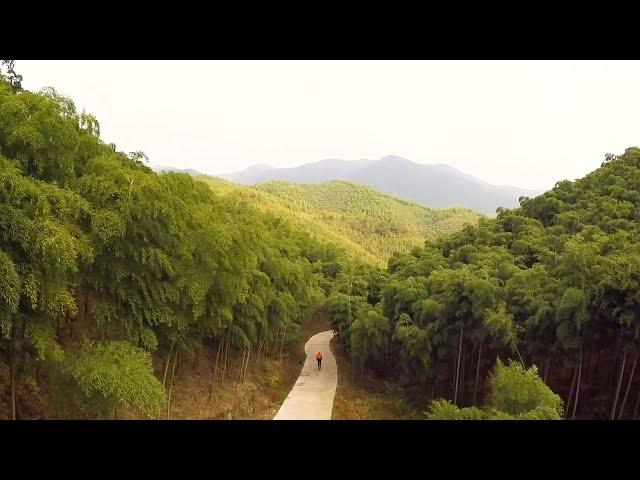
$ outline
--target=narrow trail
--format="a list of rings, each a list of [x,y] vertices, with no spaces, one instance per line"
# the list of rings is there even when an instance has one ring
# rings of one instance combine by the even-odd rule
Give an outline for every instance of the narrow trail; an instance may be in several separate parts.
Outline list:
[[[329,347],[329,343],[334,334],[332,330],[328,330],[317,334],[311,337],[305,345],[305,352],[307,356],[300,375],[292,389],[274,418],[274,420],[331,420],[334,399],[337,383],[337,368],[335,358]],[[318,351],[322,352],[323,357],[321,370],[319,372],[315,356]]]

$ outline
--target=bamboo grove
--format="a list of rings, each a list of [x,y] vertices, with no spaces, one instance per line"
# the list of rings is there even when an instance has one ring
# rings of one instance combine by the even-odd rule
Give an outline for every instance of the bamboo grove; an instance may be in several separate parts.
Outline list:
[[[499,209],[496,219],[483,219],[477,224],[420,247],[407,254],[393,254],[385,278],[372,281],[364,275],[348,279],[327,301],[333,325],[352,352],[354,363],[400,381],[407,391],[416,391],[445,404],[467,407],[482,405],[492,392],[488,379],[497,360],[514,360],[524,372],[534,369],[545,384],[562,397],[565,418],[636,419],[640,402],[637,373],[640,322],[640,148],[629,148],[620,156],[608,155],[600,168],[580,180],[558,182],[553,189],[535,198],[520,198],[520,208],[512,210]]]
[[[151,418],[169,418],[173,380],[178,359],[196,356],[200,345],[209,345],[215,353],[214,383],[244,377],[259,357],[279,355],[290,332],[315,310],[329,290],[338,264],[343,265],[340,250],[313,240],[304,232],[237,199],[217,196],[207,185],[185,174],[155,174],[145,165],[142,151],[126,154],[99,140],[99,123],[92,115],[77,112],[72,101],[49,89],[37,93],[21,90],[6,78],[0,80],[0,367],[7,364],[8,418],[24,418],[30,384],[49,385],[61,404],[60,417],[113,418],[120,408],[132,408]]]

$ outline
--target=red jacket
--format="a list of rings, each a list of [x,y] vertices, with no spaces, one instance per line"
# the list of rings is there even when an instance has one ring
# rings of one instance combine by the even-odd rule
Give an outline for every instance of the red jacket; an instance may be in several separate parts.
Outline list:
[[[321,353],[319,351],[316,356],[316,360],[322,360],[323,357]]]

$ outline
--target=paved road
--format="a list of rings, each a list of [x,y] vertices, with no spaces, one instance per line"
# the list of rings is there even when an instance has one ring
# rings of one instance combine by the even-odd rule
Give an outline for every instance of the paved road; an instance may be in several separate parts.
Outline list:
[[[283,403],[273,420],[331,420],[333,404],[337,383],[337,371],[336,360],[329,347],[329,343],[333,335],[333,331],[325,331],[311,337],[305,345],[306,360],[300,375],[291,391]],[[318,351],[323,353],[322,368],[319,372],[315,356]]]

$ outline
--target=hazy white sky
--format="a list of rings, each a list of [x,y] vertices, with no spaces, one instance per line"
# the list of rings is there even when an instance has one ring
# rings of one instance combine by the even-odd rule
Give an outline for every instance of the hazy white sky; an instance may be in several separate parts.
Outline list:
[[[539,188],[551,188],[557,180],[577,178],[600,166],[605,152],[622,153],[627,146],[640,145],[640,61],[183,61],[16,61],[16,71],[24,76],[23,87],[33,91],[49,85],[73,99],[78,110],[86,109],[100,120],[103,139],[125,151],[143,150],[152,163],[192,169],[214,174],[239,170],[258,162],[276,166],[293,166],[328,158],[357,159],[396,154],[420,163],[446,163],[492,184]]]

